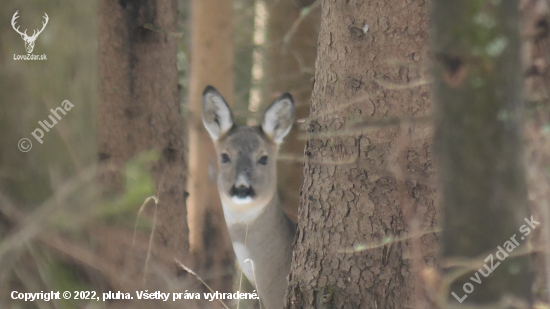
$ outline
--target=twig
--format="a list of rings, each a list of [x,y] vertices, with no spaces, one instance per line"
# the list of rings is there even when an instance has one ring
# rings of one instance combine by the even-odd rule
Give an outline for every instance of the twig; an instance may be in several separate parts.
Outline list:
[[[427,230],[417,234],[408,235],[402,237],[388,236],[382,239],[380,243],[370,245],[364,244],[360,244],[356,245],[351,248],[340,249],[336,252],[343,253],[355,253],[364,251],[383,247],[388,244],[392,243],[405,241],[411,239],[423,236],[428,234],[437,233],[441,232],[441,229],[434,229],[430,230]]]
[[[242,287],[243,271],[244,264],[240,266],[241,270],[239,284],[239,292],[240,292]],[[247,222],[246,228],[245,235],[244,247],[246,251],[247,242],[248,230],[248,228],[249,226]],[[237,302],[237,309],[239,309],[240,301],[240,297]]]
[[[79,173],[75,178],[68,181],[64,184],[56,191],[56,195],[50,197],[37,209],[25,218],[22,218],[21,227],[19,230],[4,238],[0,245],[0,261],[7,254],[13,250],[18,249],[26,243],[40,235],[41,229],[57,214],[62,210],[69,206],[61,202],[65,200],[82,185],[86,182],[94,180],[96,176],[96,168],[94,168],[86,169],[84,173]]]
[[[211,288],[201,277],[188,267],[186,266],[182,263],[176,258],[174,258],[175,262],[182,268],[189,273],[196,277],[198,280],[202,282],[204,286],[208,288],[209,291],[213,294],[214,294],[214,292]],[[217,300],[227,309],[229,309],[227,305],[220,299]]]
[[[381,128],[409,123],[413,124],[417,122],[425,122],[429,121],[433,118],[429,114],[428,116],[410,117],[393,117],[377,119],[371,119],[355,122],[349,125],[345,129],[334,132],[312,133],[300,134],[297,139],[305,140],[313,138],[324,138],[348,136],[356,136],[377,130]]]
[[[400,84],[388,83],[384,81],[381,79],[375,79],[375,82],[380,86],[389,90],[397,90],[410,89],[412,88],[431,84],[431,80],[421,79],[417,81],[411,82],[410,82],[406,84]]]
[[[374,96],[376,96],[382,91],[379,89],[374,92],[375,93],[369,94],[368,94],[357,97],[346,103],[339,105],[331,110],[323,111],[320,112],[310,117],[305,120],[303,125],[302,125],[301,129],[304,129],[306,127],[315,120],[325,116],[345,109],[355,104],[365,100],[369,99]]]
[[[243,265],[244,267],[244,263],[249,262],[251,263],[252,269],[254,280],[255,284],[257,282],[255,274],[255,270],[253,261],[250,259],[246,259],[243,263]],[[260,309],[261,309],[261,301],[259,301],[259,305]],[[256,287],[257,289],[257,286]]]
[[[151,199],[155,201],[155,205],[153,219],[153,224],[151,230],[149,242],[143,273],[143,283],[145,284],[146,279],[147,267],[151,255],[153,240],[154,233],[156,225],[157,214],[158,204],[158,200],[157,196],[148,196],[142,204],[138,212],[137,217],[135,222],[133,238],[132,243],[132,247],[134,246],[136,237],[137,227],[138,220],[142,212],[145,208],[145,206]],[[159,195],[159,191],[158,193],[157,195]]]
[[[145,29],[156,32],[163,33],[169,36],[176,37],[174,38],[180,39],[183,37],[183,33],[179,32],[174,32],[166,30],[156,25],[150,23],[146,23],[141,26]]]
[[[309,14],[310,13],[319,6],[321,5],[321,1],[320,0],[316,0],[314,3],[306,7],[301,9],[299,17],[295,20],[289,31],[288,31],[283,38],[283,44],[282,51],[283,49],[283,54],[287,52],[288,45],[294,34],[297,30],[299,26],[302,22]]]
[[[443,295],[448,295],[449,290],[450,286],[454,281],[470,272],[480,268],[486,263],[485,260],[490,253],[491,252],[472,258],[451,258],[443,259],[440,263],[440,268],[444,269],[447,268],[459,268],[452,270],[443,277]],[[512,258],[530,254],[534,252],[543,252],[548,253],[548,249],[535,248],[531,248],[527,246],[522,247],[524,248],[520,248],[511,252],[507,258],[510,257]]]

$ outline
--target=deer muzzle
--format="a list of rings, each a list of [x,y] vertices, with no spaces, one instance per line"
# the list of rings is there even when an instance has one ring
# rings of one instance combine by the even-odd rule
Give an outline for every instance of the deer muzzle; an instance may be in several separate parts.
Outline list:
[[[233,185],[230,191],[230,196],[234,199],[241,199],[243,200],[247,199],[251,199],[255,196],[255,192],[252,186],[246,186],[242,185],[237,187],[238,186]]]

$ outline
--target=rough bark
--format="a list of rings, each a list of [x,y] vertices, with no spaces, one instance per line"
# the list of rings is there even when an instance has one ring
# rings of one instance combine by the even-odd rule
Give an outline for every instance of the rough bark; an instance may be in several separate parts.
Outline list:
[[[320,18],[320,6],[316,6],[300,23],[295,32],[292,28],[299,18],[303,9],[311,5],[313,1],[304,1],[284,0],[267,3],[269,15],[267,25],[264,80],[263,93],[265,108],[284,92],[292,93],[296,104],[295,119],[301,119],[308,116],[317,46]],[[303,139],[299,139],[300,129],[296,124],[281,146],[280,153],[287,158],[278,162],[278,190],[281,202],[285,211],[295,222],[299,200],[299,193],[303,173],[302,168],[303,164],[300,160],[305,144]],[[285,37],[289,38],[288,42],[284,41]]]
[[[99,1],[99,62],[100,98],[98,106],[98,146],[100,163],[106,166],[114,166],[101,175],[102,185],[114,191],[121,191],[121,169],[124,163],[137,154],[152,149],[160,152],[160,160],[152,166],[151,171],[156,181],[159,201],[152,252],[149,268],[155,270],[146,274],[146,283],[157,285],[164,281],[163,274],[172,277],[184,274],[174,261],[175,257],[187,263],[188,233],[185,197],[186,170],[184,140],[184,125],[180,110],[176,61],[176,38],[168,33],[175,31],[177,11],[176,0],[142,0],[138,1]],[[145,265],[145,250],[133,255],[138,249],[132,249],[131,241],[115,245],[116,239],[107,237],[97,237],[100,243],[99,250],[109,255],[120,264],[120,273],[130,273],[140,279]]]
[[[497,248],[516,235],[520,244],[524,244],[525,235],[520,228],[531,216],[526,213],[526,191],[523,161],[522,127],[523,114],[518,3],[514,1],[483,2],[475,1],[452,1],[436,0],[434,4],[432,15],[434,25],[433,48],[436,59],[434,70],[434,89],[437,102],[437,143],[441,166],[444,220],[442,242],[442,257],[446,275],[457,270],[470,270],[453,282],[448,293],[449,306],[472,307],[483,305],[502,307],[503,300],[514,295],[516,302],[512,307],[528,307],[531,300],[531,270],[528,256],[511,257],[498,261]],[[472,260],[459,268],[452,260],[484,258],[495,253],[494,264],[501,263],[487,278],[482,277],[482,284],[474,284],[470,279],[482,265]],[[521,245],[513,251],[518,252],[525,248]]]
[[[434,188],[427,184],[433,174],[429,130],[425,124],[395,121],[402,126],[369,126],[367,122],[384,117],[418,117],[426,115],[430,104],[427,86],[414,87],[408,83],[418,82],[421,72],[418,61],[427,59],[428,50],[426,9],[424,1],[339,1],[323,1],[314,87],[310,115],[308,119],[304,174],[297,235],[286,304],[286,308],[407,308],[425,305],[413,298],[415,288],[413,280],[426,264],[433,265],[436,236],[430,232],[435,226]],[[404,90],[395,89],[389,84],[401,84],[406,86]],[[390,237],[406,237],[402,242]]]
[[[231,291],[234,265],[234,255],[224,219],[216,183],[216,155],[209,136],[202,123],[201,116],[201,95],[206,85],[212,85],[220,91],[228,103],[232,104],[234,87],[233,76],[233,12],[232,1],[220,0],[193,0],[192,5],[192,14],[191,71],[190,75],[188,120],[189,124],[189,180],[188,189],[189,193],[188,206],[191,251],[195,257],[194,269],[203,276],[215,291]]]

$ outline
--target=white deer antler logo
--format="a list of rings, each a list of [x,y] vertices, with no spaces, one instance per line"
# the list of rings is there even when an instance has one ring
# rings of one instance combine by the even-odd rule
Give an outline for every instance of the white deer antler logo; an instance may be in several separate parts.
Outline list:
[[[36,31],[38,30],[33,30],[33,35],[29,37],[26,33],[27,29],[23,32],[19,31],[19,25],[16,29],[16,19],[20,17],[16,14],[18,14],[18,11],[16,11],[12,19],[11,24],[14,30],[21,35],[22,39],[25,41],[25,45],[27,52],[28,53],[32,53],[33,49],[34,49],[35,41],[40,33],[42,32],[47,24],[49,19],[48,14],[44,13],[45,22],[43,22],[43,26],[42,29],[37,32]]]

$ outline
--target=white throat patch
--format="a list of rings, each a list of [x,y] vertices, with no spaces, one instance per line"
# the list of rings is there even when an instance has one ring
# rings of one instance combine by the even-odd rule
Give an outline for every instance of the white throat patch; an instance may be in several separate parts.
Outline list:
[[[242,205],[250,203],[253,199],[249,196],[248,196],[244,198],[240,198],[236,196],[234,196],[231,198],[233,202],[234,203],[238,205]]]
[[[225,220],[228,227],[234,224],[245,224],[250,223],[256,219],[262,212],[265,208],[266,205],[260,204],[255,205],[249,202],[253,199],[249,198],[246,198],[251,200],[246,203],[242,201],[247,199],[239,199],[241,203],[237,203],[233,197],[230,202],[224,201],[222,198],[222,206],[224,214]],[[243,205],[242,209],[236,208],[235,205]],[[247,204],[252,204],[248,207],[246,207]]]

